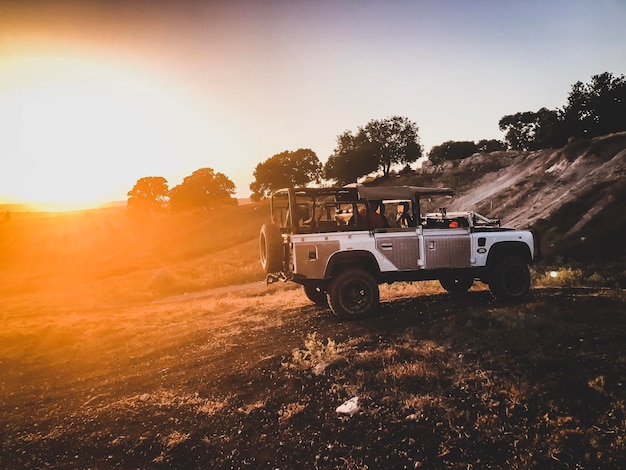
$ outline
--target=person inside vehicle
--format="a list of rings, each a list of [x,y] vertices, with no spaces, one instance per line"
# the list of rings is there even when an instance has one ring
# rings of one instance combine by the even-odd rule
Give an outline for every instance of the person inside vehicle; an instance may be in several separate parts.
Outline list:
[[[415,226],[415,223],[410,211],[408,202],[401,202],[398,206],[398,212],[396,216],[396,222],[398,226],[402,228],[406,228]]]
[[[382,223],[382,227],[380,228],[389,228],[390,226],[388,221],[385,215],[385,206],[383,202],[378,200],[375,204],[374,214],[378,214],[380,218],[380,223]],[[377,209],[376,207],[377,204]]]
[[[466,218],[464,217],[458,217],[456,218],[451,220],[450,225],[449,223],[449,228],[465,228],[469,226],[469,224]]]
[[[380,228],[388,228],[389,226],[388,222],[384,214],[384,206],[381,201],[370,201],[367,208],[365,206],[361,206],[358,210],[356,221],[356,226],[362,229],[365,228],[371,229]],[[351,219],[348,225],[353,225],[354,223],[353,219]]]
[[[299,204],[296,210],[297,216],[296,221],[303,226],[314,226],[314,220],[311,214],[307,205],[303,204]]]

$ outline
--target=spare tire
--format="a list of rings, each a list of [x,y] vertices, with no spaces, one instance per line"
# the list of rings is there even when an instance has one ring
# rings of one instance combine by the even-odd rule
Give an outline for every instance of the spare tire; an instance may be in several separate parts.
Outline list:
[[[275,224],[264,224],[261,229],[259,240],[260,252],[260,259],[262,267],[265,273],[275,273],[283,270],[283,241],[279,227]]]

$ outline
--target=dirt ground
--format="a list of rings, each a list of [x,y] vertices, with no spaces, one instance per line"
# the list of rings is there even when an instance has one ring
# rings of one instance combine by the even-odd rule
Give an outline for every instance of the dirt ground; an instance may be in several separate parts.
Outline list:
[[[416,285],[396,285],[383,288],[380,316],[339,324],[328,310],[311,305],[300,290],[282,284],[175,297],[159,302],[112,307],[18,310],[4,316],[0,344],[0,468],[553,468],[619,468],[626,459],[626,298],[621,290],[573,288],[534,288],[527,302],[515,306],[495,302],[487,290],[476,288],[464,297],[453,297],[436,288]],[[337,406],[357,396],[359,409],[351,415],[337,413]]]

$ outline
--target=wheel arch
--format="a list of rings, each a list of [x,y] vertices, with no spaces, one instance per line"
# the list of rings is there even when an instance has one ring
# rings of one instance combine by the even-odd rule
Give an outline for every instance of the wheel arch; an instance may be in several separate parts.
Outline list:
[[[330,257],[326,267],[324,278],[327,280],[347,269],[359,268],[365,270],[379,282],[381,277],[379,266],[377,260],[371,252],[363,250],[354,250],[356,251],[342,252],[337,252]]]
[[[512,256],[518,257],[529,265],[532,261],[531,251],[526,243],[518,241],[505,241],[501,242],[498,242],[491,246],[487,259],[487,267],[494,267],[498,262],[507,257]]]

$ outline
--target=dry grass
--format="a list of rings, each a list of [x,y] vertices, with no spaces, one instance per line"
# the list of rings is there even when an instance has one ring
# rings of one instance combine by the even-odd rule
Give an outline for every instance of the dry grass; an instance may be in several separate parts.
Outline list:
[[[175,215],[161,215],[142,220],[130,219],[124,209],[105,209],[74,213],[48,214],[14,214],[10,223],[0,224],[0,257],[3,261],[0,271],[0,292],[13,298],[16,303],[31,307],[35,303],[88,306],[151,300],[164,296],[259,280],[264,278],[258,262],[257,236],[259,228],[267,216],[267,208],[263,205],[247,205],[218,211]]]
[[[480,282],[462,299],[445,293],[437,281],[381,286],[381,317],[339,324],[328,311],[313,306],[294,283],[266,286],[261,282],[209,290],[229,280],[261,279],[256,250],[257,219],[241,243],[232,232],[216,238],[205,233],[207,214],[190,214],[174,223],[155,220],[139,231],[107,212],[66,218],[14,217],[16,230],[0,239],[0,249],[9,254],[0,272],[3,288],[0,339],[0,468],[134,468],[171,467],[202,468],[315,468],[617,468],[626,453],[626,385],[624,347],[626,297],[621,289],[586,288],[540,282],[549,266],[534,274],[535,287],[525,304],[496,303]],[[337,417],[336,406],[357,395],[361,410],[352,417]],[[105,225],[112,228],[105,237],[99,230]],[[580,282],[585,286],[589,273],[584,270]],[[31,252],[11,253],[16,246]],[[79,242],[85,232],[94,238]],[[245,247],[245,256],[234,252]]]

